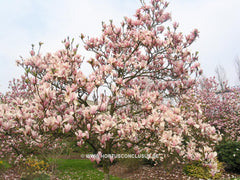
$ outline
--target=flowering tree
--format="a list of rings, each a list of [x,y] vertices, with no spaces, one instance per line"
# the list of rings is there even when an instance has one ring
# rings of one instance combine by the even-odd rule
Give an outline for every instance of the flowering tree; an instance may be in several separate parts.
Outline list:
[[[17,90],[23,89],[22,90],[26,88],[27,87],[22,84],[21,84],[19,79],[18,81],[14,80],[15,81],[11,82],[9,87],[12,91],[7,93],[6,95],[1,94],[1,118],[0,122],[1,128],[0,132],[1,138],[1,145],[0,149],[1,149],[0,153],[1,157],[3,157],[7,155],[12,155],[14,156],[15,154],[20,155],[25,153],[20,150],[26,149],[28,150],[31,148],[25,148],[27,145],[29,141],[26,141],[26,143],[23,143],[22,139],[23,137],[21,132],[19,137],[15,131],[15,129],[16,128],[15,124],[14,118],[11,116],[12,114],[11,112],[13,111],[16,118],[19,117],[14,105],[18,103],[16,102],[21,99],[16,97],[24,97],[23,93],[19,93],[19,91]],[[14,125],[15,127],[12,129],[13,131],[10,130]],[[13,106],[9,105],[13,103]],[[18,108],[19,112],[21,111]],[[24,146],[25,147],[20,147],[20,146]],[[26,95],[28,94],[26,91]]]
[[[191,91],[189,96],[197,96],[197,101],[201,106],[202,111],[205,117],[205,121],[209,123],[222,133],[224,134],[224,138],[229,139],[236,141],[240,141],[240,122],[239,117],[240,109],[240,105],[239,88],[229,88],[226,82],[222,82],[221,85],[216,82],[214,78],[204,78],[195,86],[194,90]],[[220,85],[220,90],[218,89]]]
[[[49,53],[44,56],[31,51],[31,58],[23,59],[17,63],[24,68],[26,72],[24,77],[27,91],[27,95],[12,98],[11,102],[0,104],[7,109],[1,111],[0,128],[0,134],[7,134],[21,133],[29,138],[29,142],[44,146],[44,139],[49,135],[56,137],[63,135],[77,138],[79,147],[85,144],[90,145],[99,156],[93,157],[93,161],[103,161],[104,170],[107,179],[109,172],[109,166],[114,159],[112,155],[108,159],[102,158],[102,154],[112,154],[117,153],[119,149],[133,149],[137,155],[144,150],[150,154],[155,153],[160,155],[160,162],[169,157],[179,161],[192,160],[201,160],[212,168],[214,173],[217,169],[214,160],[216,154],[210,146],[219,140],[214,127],[201,121],[201,111],[196,104],[181,103],[178,107],[178,101],[173,101],[188,90],[195,82],[194,76],[201,74],[197,54],[193,54],[187,49],[199,35],[196,29],[186,36],[177,31],[178,23],[169,24],[171,17],[165,10],[169,4],[161,0],[152,0],[148,5],[142,2],[142,6],[136,11],[134,18],[125,17],[120,27],[115,26],[111,21],[109,25],[103,23],[102,36],[95,38],[86,38],[81,34],[85,49],[94,53],[95,57],[88,60],[92,68],[92,73],[86,77],[81,70],[83,59],[68,39],[64,41],[66,49],[60,50],[53,54]],[[168,22],[170,27],[164,27]]]
[[[36,124],[37,117],[28,100],[32,99],[33,95],[29,85],[27,77],[22,75],[21,80],[15,80],[15,79],[11,82],[9,88],[12,90],[3,95],[1,93],[0,102],[0,110],[1,114],[0,123],[0,137],[1,135],[0,144],[0,158],[8,157],[10,162],[18,163],[23,158],[31,154],[35,154],[42,155],[42,158],[46,158],[49,153],[58,148],[61,142],[59,137],[47,134],[39,128],[40,124]],[[64,144],[61,144],[62,149]]]

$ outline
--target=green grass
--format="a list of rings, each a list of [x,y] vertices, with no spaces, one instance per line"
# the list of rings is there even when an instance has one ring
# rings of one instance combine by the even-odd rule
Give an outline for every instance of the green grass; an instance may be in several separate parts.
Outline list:
[[[102,180],[104,177],[104,173],[98,170],[90,160],[78,159],[57,159],[56,161],[57,165],[57,169],[56,176],[61,180],[70,180],[68,179],[75,180]],[[11,167],[7,162],[3,161],[1,161],[0,170],[5,170]],[[44,175],[44,174],[33,179],[36,180],[46,180],[50,179],[49,176]],[[121,178],[110,176],[110,180],[124,180]]]
[[[0,160],[0,170],[3,169],[7,169],[11,167],[6,161],[4,161]]]
[[[104,177],[104,173],[99,171],[95,168],[93,163],[89,160],[69,159],[58,159],[57,162],[57,175],[60,179],[65,180],[71,179],[82,180],[102,180]],[[121,178],[110,176],[110,179],[113,180],[122,180]]]

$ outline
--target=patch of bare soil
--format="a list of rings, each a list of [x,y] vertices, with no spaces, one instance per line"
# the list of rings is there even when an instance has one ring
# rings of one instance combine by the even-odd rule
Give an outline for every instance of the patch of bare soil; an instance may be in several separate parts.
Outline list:
[[[135,180],[183,180],[195,180],[199,179],[197,178],[190,177],[185,175],[180,167],[177,168],[177,167],[169,171],[165,170],[165,168],[163,167],[146,165],[142,165],[135,169],[134,167],[127,168],[122,165],[116,164],[110,167],[110,174],[119,177],[126,179]],[[224,172],[223,175],[224,176],[220,179],[229,179],[233,178],[240,177],[240,174],[239,174]],[[102,171],[101,167],[98,169]]]

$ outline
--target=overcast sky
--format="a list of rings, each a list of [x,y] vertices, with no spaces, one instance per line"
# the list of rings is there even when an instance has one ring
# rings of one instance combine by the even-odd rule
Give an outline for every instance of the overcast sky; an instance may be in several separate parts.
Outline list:
[[[76,42],[80,42],[79,36],[81,33],[91,36],[98,36],[101,32],[101,21],[107,22],[110,18],[117,24],[122,20],[123,16],[132,16],[140,4],[138,0],[42,0],[0,0],[0,19],[1,23],[0,36],[0,92],[5,92],[8,86],[8,82],[22,73],[21,68],[16,66],[15,62],[20,56],[29,57],[29,52],[31,49],[31,44],[36,44],[40,41],[44,42],[42,52],[54,52],[63,46],[60,42],[68,36],[74,37]],[[195,28],[198,28],[200,32],[200,37],[191,48],[194,51],[199,51],[200,62],[206,76],[213,76],[216,65],[224,66],[227,77],[231,85],[237,85],[237,78],[234,63],[234,59],[240,55],[240,0],[171,0],[168,11],[172,13],[173,20],[180,22],[180,30],[186,34],[190,32]]]

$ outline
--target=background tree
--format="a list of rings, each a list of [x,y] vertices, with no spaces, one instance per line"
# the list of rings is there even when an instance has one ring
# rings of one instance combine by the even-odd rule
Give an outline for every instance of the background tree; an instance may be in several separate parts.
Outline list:
[[[235,62],[235,64],[237,76],[238,81],[240,82],[240,61],[239,57],[236,57]]]
[[[226,90],[225,88],[227,84],[227,81],[225,69],[220,65],[218,65],[215,70],[216,75],[218,82],[218,83],[220,87],[220,91],[223,92]]]
[[[190,94],[188,96],[197,98],[192,100],[195,102],[196,100],[200,105],[204,118],[205,122],[209,123],[212,125],[223,134],[224,139],[229,140],[238,141],[240,140],[240,136],[239,132],[240,128],[240,121],[239,116],[240,110],[240,106],[239,88],[231,88],[227,86],[224,87],[225,91],[224,93],[219,93],[218,89],[219,85],[214,78],[203,78],[195,87],[194,89],[189,91]]]

